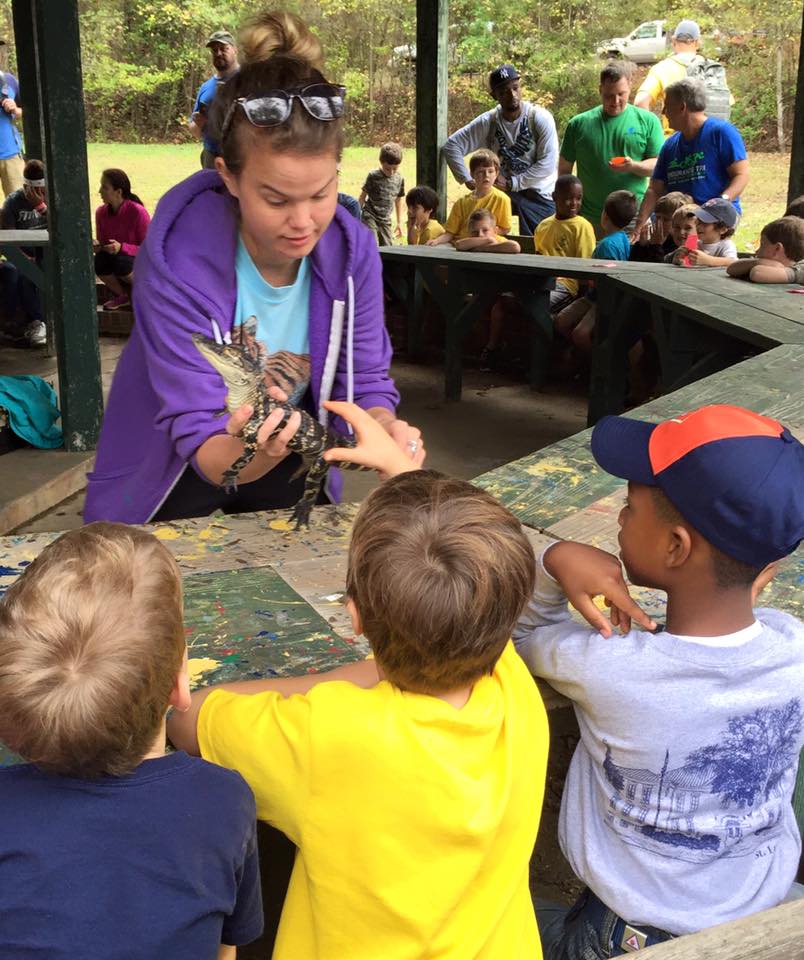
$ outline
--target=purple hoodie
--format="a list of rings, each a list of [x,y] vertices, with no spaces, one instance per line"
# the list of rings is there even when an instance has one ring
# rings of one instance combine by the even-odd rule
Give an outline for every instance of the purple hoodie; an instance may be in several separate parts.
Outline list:
[[[94,471],[89,474],[84,521],[106,520],[133,523],[147,522],[157,511],[188,465],[195,469],[195,452],[208,437],[225,432],[225,386],[221,377],[198,352],[190,337],[195,331],[219,339],[232,329],[236,304],[235,255],[238,231],[238,207],[216,172],[203,170],[177,185],[162,198],[137,259],[134,293],[135,327],[116,368],[100,436]],[[381,262],[372,233],[338,206],[335,217],[312,252],[309,327],[312,401],[322,424],[328,421],[322,402],[328,399],[352,399],[363,408],[382,406],[394,412],[399,397],[388,372],[392,353],[384,322]],[[337,500],[342,481],[337,470],[328,471],[328,493]],[[334,426],[346,432],[341,421]]]

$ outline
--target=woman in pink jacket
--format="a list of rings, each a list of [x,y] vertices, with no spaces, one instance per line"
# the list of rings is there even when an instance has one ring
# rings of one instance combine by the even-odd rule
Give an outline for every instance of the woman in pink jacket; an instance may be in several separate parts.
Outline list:
[[[95,210],[96,228],[96,239],[93,244],[95,252],[95,272],[115,296],[104,304],[104,309],[113,310],[129,305],[134,261],[140,246],[144,241],[151,218],[139,197],[132,193],[129,178],[123,170],[111,168],[102,172],[99,194],[104,202]]]

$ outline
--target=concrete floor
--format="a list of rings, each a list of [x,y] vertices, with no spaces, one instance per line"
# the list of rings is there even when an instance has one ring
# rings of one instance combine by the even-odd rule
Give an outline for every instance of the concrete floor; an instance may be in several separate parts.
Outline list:
[[[427,465],[443,472],[469,479],[585,428],[586,390],[576,384],[550,383],[541,391],[534,392],[517,379],[494,373],[482,373],[466,365],[463,398],[458,404],[443,401],[443,377],[441,364],[416,365],[404,362],[394,362],[392,372],[402,397],[400,415],[421,428],[428,451]],[[56,359],[45,357],[42,350],[0,348],[0,374],[34,373],[50,381],[58,391]],[[18,528],[17,532],[35,532],[70,529],[80,525],[84,497],[80,492]],[[125,340],[120,338],[101,337],[101,360],[104,395],[108,393],[112,374]],[[377,482],[374,473],[350,472],[345,473],[345,500],[360,501]]]

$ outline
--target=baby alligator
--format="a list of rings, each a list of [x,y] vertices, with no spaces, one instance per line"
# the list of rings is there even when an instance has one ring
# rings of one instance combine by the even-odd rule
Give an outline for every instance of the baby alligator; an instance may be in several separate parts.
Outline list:
[[[326,476],[329,465],[322,455],[326,450],[337,447],[353,447],[357,444],[353,438],[341,435],[324,427],[307,412],[287,402],[280,402],[268,395],[261,364],[248,351],[247,347],[237,344],[222,344],[195,332],[191,337],[200,353],[222,377],[227,388],[226,408],[230,414],[245,404],[251,405],[256,413],[245,425],[240,435],[244,445],[244,452],[223,475],[223,485],[230,489],[236,486],[238,474],[254,457],[257,451],[257,434],[261,425],[270,413],[281,408],[284,415],[270,436],[275,436],[287,423],[293,412],[300,412],[301,422],[298,430],[288,443],[287,447],[301,455],[303,462],[299,474],[307,470],[303,494],[291,514],[297,529],[309,525],[310,513]],[[343,463],[343,467],[354,469],[365,469],[355,464]]]

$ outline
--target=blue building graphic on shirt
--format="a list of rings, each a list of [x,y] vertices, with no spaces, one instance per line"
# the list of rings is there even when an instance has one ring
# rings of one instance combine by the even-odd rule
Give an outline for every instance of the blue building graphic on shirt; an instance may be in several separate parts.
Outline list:
[[[693,750],[677,767],[671,763],[671,750],[666,748],[659,771],[617,765],[610,745],[604,740],[605,756],[602,766],[606,780],[612,788],[604,821],[625,841],[649,849],[658,854],[702,863],[716,856],[747,856],[776,836],[787,809],[798,757],[796,748],[803,723],[800,699],[794,698],[779,708],[765,707],[729,719],[720,742]]]

